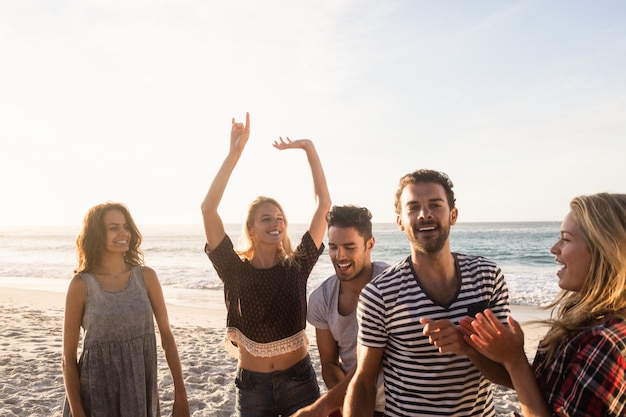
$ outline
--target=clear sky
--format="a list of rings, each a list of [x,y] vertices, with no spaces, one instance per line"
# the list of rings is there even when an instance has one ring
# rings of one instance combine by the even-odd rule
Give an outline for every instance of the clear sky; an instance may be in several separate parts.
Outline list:
[[[420,167],[446,171],[455,184],[460,221],[513,221],[562,220],[574,195],[601,192],[626,192],[626,1],[509,1],[325,0],[319,1],[159,0],[23,0],[0,2],[0,180],[1,188],[0,225],[79,224],[89,206],[109,200],[125,202],[139,224],[201,223],[200,204],[228,149],[231,117],[241,121],[249,110],[252,121],[252,134],[219,208],[224,222],[240,223],[249,202],[258,195],[270,195],[282,203],[291,222],[307,223],[313,208],[312,184],[304,152],[297,150],[278,151],[270,145],[280,136],[314,140],[327,175],[333,203],[365,205],[372,210],[375,222],[394,222],[393,197],[399,177]]]

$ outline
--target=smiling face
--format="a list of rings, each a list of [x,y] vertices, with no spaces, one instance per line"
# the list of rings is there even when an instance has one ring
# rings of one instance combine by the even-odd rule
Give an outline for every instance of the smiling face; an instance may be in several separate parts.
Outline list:
[[[447,245],[451,227],[456,223],[457,213],[457,208],[450,209],[447,200],[446,194],[443,186],[437,183],[429,182],[419,182],[406,185],[400,194],[400,213],[397,217],[397,224],[407,237],[413,248],[417,253],[432,254],[439,252]]]
[[[253,220],[248,228],[248,232],[251,239],[255,244],[269,243],[270,244],[281,244],[285,232],[286,226],[285,218],[280,208],[273,204],[269,203],[263,203],[256,208]]]
[[[558,284],[562,289],[577,292],[581,290],[589,271],[591,264],[591,254],[587,244],[578,226],[575,213],[570,211],[561,224],[560,239],[555,243],[551,249],[551,253],[555,255],[556,262],[564,266],[557,273],[559,280]]]
[[[129,250],[130,246],[131,234],[130,227],[124,214],[120,210],[112,209],[104,213],[103,217],[106,239],[105,250],[110,252],[123,253]]]
[[[328,244],[330,259],[336,271],[337,277],[340,281],[350,281],[358,277],[365,267],[371,264],[371,253],[374,243],[373,237],[366,242],[354,227],[343,227],[331,226],[328,231]]]

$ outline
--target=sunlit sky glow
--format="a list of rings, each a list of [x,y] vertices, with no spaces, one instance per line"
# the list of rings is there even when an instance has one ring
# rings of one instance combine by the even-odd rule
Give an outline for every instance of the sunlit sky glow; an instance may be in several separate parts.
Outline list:
[[[262,193],[281,201],[291,222],[308,222],[313,208],[312,184],[304,152],[297,150],[278,151],[270,145],[280,136],[313,138],[322,159],[334,204],[360,204],[372,209],[375,222],[394,222],[393,197],[399,176],[418,168],[434,168],[448,173],[455,184],[460,221],[514,221],[561,220],[573,196],[604,191],[626,193],[626,3],[621,1],[367,1],[345,0],[319,1],[190,1],[90,1],[23,0],[0,2],[0,175],[2,187],[0,225],[79,224],[89,206],[109,200],[125,202],[139,224],[192,224],[202,222],[199,206],[228,149],[231,117],[241,121],[249,110],[252,120],[252,135],[222,201],[220,212],[225,223],[240,223],[250,200]]]

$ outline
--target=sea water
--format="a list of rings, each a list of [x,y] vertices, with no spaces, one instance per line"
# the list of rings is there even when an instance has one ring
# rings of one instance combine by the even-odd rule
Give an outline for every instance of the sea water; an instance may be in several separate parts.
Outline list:
[[[511,303],[523,305],[544,305],[552,301],[559,291],[556,274],[558,267],[549,249],[558,238],[560,222],[509,222],[505,223],[459,223],[451,228],[451,247],[454,252],[484,256],[496,261],[503,271],[509,290]],[[64,291],[77,265],[74,244],[80,226],[24,226],[0,227],[0,284],[46,290]],[[199,301],[207,298],[202,296],[206,291],[222,291],[223,286],[203,250],[205,240],[202,225],[139,225],[143,238],[142,247],[146,264],[155,269],[167,295],[168,290],[183,289],[188,293],[197,293]],[[374,224],[374,234],[376,241],[371,260],[382,261],[392,264],[406,258],[410,252],[408,240],[395,224]],[[313,270],[308,283],[309,293],[334,272],[326,249]],[[289,225],[289,234],[296,244],[306,229],[304,224]],[[241,225],[226,225],[226,230],[235,243],[241,232]]]

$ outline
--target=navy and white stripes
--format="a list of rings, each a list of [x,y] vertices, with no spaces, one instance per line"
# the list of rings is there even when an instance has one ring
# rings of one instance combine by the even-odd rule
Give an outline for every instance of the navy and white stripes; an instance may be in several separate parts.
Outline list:
[[[386,416],[432,415],[451,416],[495,416],[490,384],[466,356],[440,353],[422,333],[424,326],[419,322],[420,318],[451,320],[455,324],[465,317],[489,308],[504,322],[509,314],[508,291],[501,269],[492,261],[483,257],[454,254],[458,273],[461,279],[456,296],[447,307],[435,303],[421,287],[413,269],[410,257],[389,268],[366,286],[361,293],[357,315],[359,322],[359,343],[365,346],[385,349],[383,360],[385,380]]]

